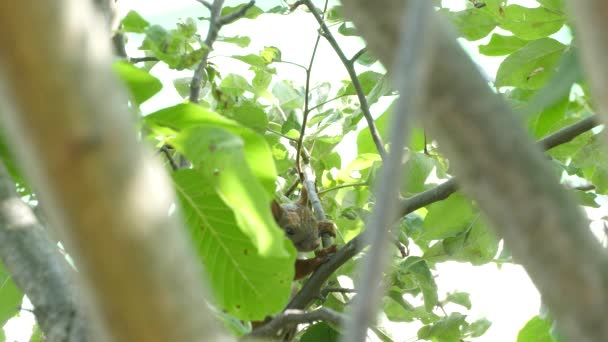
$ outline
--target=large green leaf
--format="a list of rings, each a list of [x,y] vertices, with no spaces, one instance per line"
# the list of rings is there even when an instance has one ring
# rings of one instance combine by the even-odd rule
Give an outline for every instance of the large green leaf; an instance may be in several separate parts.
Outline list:
[[[475,8],[472,8],[461,11],[455,12],[444,10],[439,10],[449,17],[460,33],[465,39],[472,41],[478,40],[488,35],[499,23],[497,19],[488,11]]]
[[[557,12],[544,7],[530,8],[514,4],[504,7],[504,18],[499,27],[512,32],[517,37],[527,40],[533,40],[546,37],[558,31],[564,24],[566,19],[563,13]]]
[[[596,192],[600,194],[608,194],[608,154],[605,149],[601,144],[601,139],[595,136],[589,140],[587,145],[581,148],[573,157],[572,162],[573,166],[582,169],[584,178],[592,182],[596,187]]]
[[[4,326],[5,323],[19,312],[19,308],[23,298],[23,293],[19,290],[2,264],[0,262],[0,327]]]
[[[416,256],[409,256],[402,262],[398,266],[399,273],[404,274],[408,274],[412,276],[415,284],[421,291],[424,299],[424,304],[427,312],[432,312],[438,302],[437,286],[433,276],[425,260]]]
[[[502,56],[507,55],[525,46],[528,42],[519,38],[515,36],[506,36],[494,33],[488,43],[484,45],[479,45],[479,53],[489,56]]]
[[[146,28],[150,25],[149,22],[144,19],[138,12],[131,10],[127,14],[121,21],[121,29],[126,32],[144,33]]]
[[[455,194],[442,201],[433,204],[428,207],[428,212],[425,219],[421,238],[428,240],[434,240],[457,236],[460,233],[465,231],[474,223],[476,216],[470,201],[461,194]]]
[[[455,341],[461,341],[463,336],[462,337],[461,327],[468,325],[465,320],[466,316],[460,313],[452,313],[447,317],[445,317],[433,324],[422,327],[418,332],[418,338],[423,339],[442,342]]]
[[[158,93],[162,88],[162,83],[156,78],[145,71],[134,66],[126,62],[120,61],[113,64],[113,68],[129,89],[133,99],[137,105],[139,105]]]
[[[145,117],[144,120],[147,125],[152,128],[157,128],[160,134],[168,134],[162,131],[163,127],[171,129],[173,134],[185,129],[197,126],[202,126],[219,127],[227,130],[234,134],[238,135],[244,140],[244,150],[247,163],[256,177],[262,184],[267,194],[273,195],[275,190],[276,171],[272,157],[271,151],[263,136],[248,128],[242,126],[236,122],[209,110],[195,105],[186,103],[162,109]]]
[[[548,320],[545,320],[537,316],[536,316],[529,320],[526,324],[520,331],[517,337],[517,342],[552,342],[554,341],[550,334],[551,324]]]
[[[178,171],[173,174],[174,181],[187,225],[206,271],[218,305],[229,313],[243,320],[260,320],[269,314],[275,313],[283,308],[290,294],[294,270],[295,250],[289,240],[282,238],[283,249],[288,251],[289,256],[265,256],[260,253],[250,238],[239,229],[235,213],[216,193],[215,187],[204,174],[191,169]],[[274,224],[271,228],[280,233],[279,228]],[[267,205],[268,216],[270,211]]]
[[[414,152],[410,154],[408,159],[404,166],[403,173],[403,179],[401,191],[404,196],[408,197],[417,193],[419,193],[427,189],[428,187],[434,185],[425,185],[426,180],[434,168],[437,168],[439,174],[443,171],[443,166],[433,157],[421,152]]]
[[[531,42],[522,48],[508,56],[501,64],[497,72],[496,79],[496,85],[500,87],[505,86],[509,86],[520,87],[526,89],[538,89],[542,87],[553,73],[558,62],[564,51],[567,47],[554,39],[550,38],[543,38]]]
[[[282,256],[286,254],[283,248],[283,235],[276,225],[270,211],[270,205],[272,198],[265,192],[261,183],[253,174],[247,164],[243,148],[245,142],[239,137],[219,127],[194,127],[182,131],[170,142],[175,148],[186,156],[213,185],[220,198],[233,210],[238,226],[253,242],[260,254],[272,256]]]

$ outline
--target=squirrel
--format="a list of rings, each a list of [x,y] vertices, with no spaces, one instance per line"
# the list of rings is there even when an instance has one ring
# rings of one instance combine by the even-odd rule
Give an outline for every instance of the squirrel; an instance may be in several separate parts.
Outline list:
[[[328,255],[336,251],[336,244],[323,249],[317,249],[320,245],[320,238],[322,234],[327,234],[335,238],[336,234],[333,222],[326,220],[320,221],[316,220],[310,207],[308,201],[308,194],[305,188],[303,187],[299,198],[296,202],[280,204],[274,199],[271,205],[272,213],[275,220],[279,226],[294,245],[299,252],[306,252],[315,251],[315,257],[310,259],[297,259],[295,265],[295,272],[294,281],[303,278],[310,274],[326,261]]]

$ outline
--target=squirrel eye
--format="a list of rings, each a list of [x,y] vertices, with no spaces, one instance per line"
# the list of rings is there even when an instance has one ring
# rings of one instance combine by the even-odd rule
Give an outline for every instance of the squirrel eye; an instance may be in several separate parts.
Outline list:
[[[285,233],[290,236],[294,235],[295,234],[295,230],[291,227],[286,227],[285,229]]]

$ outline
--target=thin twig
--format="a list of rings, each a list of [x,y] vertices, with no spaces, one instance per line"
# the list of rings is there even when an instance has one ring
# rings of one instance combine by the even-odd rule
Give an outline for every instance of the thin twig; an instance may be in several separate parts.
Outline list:
[[[179,167],[172,156],[171,157],[170,149],[169,145],[163,145],[159,150],[159,152],[163,153],[167,159],[173,171],[177,171],[179,168]]]
[[[302,167],[300,161],[301,157],[302,146],[305,135],[306,126],[308,118],[309,112],[310,88],[310,80],[312,69],[318,46],[320,39],[320,34],[317,34],[312,54],[310,60],[308,68],[306,70],[305,95],[304,102],[304,107],[302,125],[301,124],[300,135],[297,143],[296,152],[296,166],[300,174],[300,177],[302,177]],[[326,0],[325,2],[324,13],[326,9],[328,1]]]
[[[375,123],[370,111],[369,106],[362,87],[360,83],[353,65],[345,55],[319,12],[314,5],[311,0],[303,0],[302,3],[306,5],[317,21],[321,28],[324,36],[336,53],[346,69],[357,94],[361,110],[367,122],[372,138],[381,157],[384,160],[386,156],[386,152],[379,132],[376,127]]]
[[[349,61],[352,64],[354,64],[363,54],[367,52],[367,48],[363,48],[353,55]]]
[[[149,62],[155,62],[160,61],[159,58],[152,56],[147,56],[143,57],[137,57],[129,58],[128,61],[132,63]]]
[[[352,187],[367,186],[370,184],[366,181],[362,182],[354,183],[343,184],[333,187],[321,190],[322,191],[318,191],[318,194],[321,195],[329,192],[334,191],[345,188]]]
[[[317,109],[321,107],[326,104],[341,98],[344,97],[349,96],[351,95],[343,94],[330,99],[320,103],[315,106],[312,107],[308,110],[312,111]]]

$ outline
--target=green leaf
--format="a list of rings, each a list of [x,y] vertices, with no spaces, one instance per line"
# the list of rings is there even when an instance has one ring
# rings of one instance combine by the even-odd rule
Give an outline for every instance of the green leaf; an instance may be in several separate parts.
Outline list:
[[[234,44],[242,48],[249,46],[250,42],[251,42],[251,38],[247,36],[243,36],[225,37],[221,36],[216,40],[218,41],[226,43]]]
[[[562,54],[565,50],[566,46],[551,38],[543,38],[531,42],[524,47],[508,56],[501,64],[497,72],[496,79],[496,85],[500,87],[509,86],[520,87],[524,89],[538,89],[542,87],[553,73],[556,66]]]
[[[379,154],[360,154],[350,163],[337,174],[335,178],[337,182],[347,183],[351,183],[361,179],[352,177],[353,172],[360,172],[364,170],[368,169],[376,162],[381,160]],[[362,173],[362,177],[366,176]]]
[[[281,81],[276,83],[275,83],[272,89],[272,93],[279,102],[279,104],[284,111],[288,111],[302,108],[304,104],[303,95],[295,89],[294,89],[292,85],[286,81]]]
[[[260,9],[260,8],[256,6],[252,6],[251,8],[247,9],[243,16],[239,17],[239,19],[244,18],[250,19],[254,19],[258,17],[259,15],[264,13],[264,11]],[[245,6],[247,5],[247,3],[243,3],[236,6],[227,6],[223,7],[221,12],[221,16],[226,16],[231,14],[239,10]]]
[[[359,35],[356,29],[352,24],[343,23],[339,26],[338,31],[339,33],[344,36],[357,36]]]
[[[337,6],[333,6],[328,9],[325,16],[325,20],[329,23],[333,23],[344,20],[343,11],[343,7],[340,5],[335,5]]]
[[[358,79],[364,94],[368,95],[372,89],[377,85],[384,76],[384,74],[381,74],[374,71],[369,70],[357,75]],[[351,81],[347,81],[349,82],[344,82],[345,86],[340,90],[338,92],[336,96],[351,95],[357,95],[356,91]]]
[[[121,29],[126,32],[140,33],[144,33],[146,28],[150,25],[149,22],[144,19],[138,12],[131,10],[127,14],[121,21]]]
[[[407,197],[425,190],[430,186],[425,184],[426,180],[433,169],[437,167],[440,171],[442,167],[437,160],[433,157],[420,152],[413,152],[415,153],[410,153],[407,161],[404,166],[403,175],[403,184],[401,188],[401,193]]]
[[[527,40],[534,40],[546,37],[558,31],[565,23],[566,18],[563,13],[557,12],[544,7],[530,8],[517,5],[509,5],[504,8],[504,20],[500,23],[500,28],[510,31],[517,37]]]
[[[281,61],[281,51],[277,48],[273,46],[266,46],[259,54],[265,62],[267,64],[278,61]]]
[[[582,169],[584,178],[590,180],[596,187],[595,191],[599,194],[608,194],[608,154],[605,149],[601,144],[601,139],[595,136],[591,139],[590,139],[587,145],[583,147],[573,156],[572,161],[573,166]]]
[[[483,318],[471,323],[471,324],[467,329],[470,333],[471,337],[479,337],[483,335],[489,329],[492,324],[493,323],[488,320],[484,318]]]
[[[489,11],[485,11],[474,8],[453,12],[446,10],[440,10],[439,12],[443,13],[449,17],[458,30],[459,33],[466,39],[470,41],[478,40],[488,35],[498,24],[497,20]]]
[[[494,33],[488,43],[484,45],[479,45],[479,52],[484,55],[491,56],[502,56],[510,54],[526,45],[528,41],[519,38],[515,36],[506,36]]]
[[[231,56],[232,58],[236,59],[253,66],[261,68],[265,68],[267,64],[266,62],[261,56],[253,54],[250,54],[246,55],[235,55]]]
[[[330,325],[326,322],[319,322],[307,328],[305,332],[299,340],[301,342],[316,342],[320,341],[329,342],[339,341],[340,337],[340,333],[336,330]]]
[[[577,51],[575,48],[570,47],[562,56],[555,72],[548,81],[546,85],[539,91],[533,97],[523,109],[523,113],[533,113],[551,106],[555,105],[560,102],[568,103],[573,84],[579,82],[583,79],[583,75]]]
[[[551,326],[550,322],[539,317],[540,316],[536,316],[529,320],[526,324],[519,332],[517,338],[517,342],[553,342],[550,332]]]
[[[250,101],[245,101],[233,108],[232,113],[234,119],[245,126],[255,129],[259,131],[264,132],[268,124],[268,120],[266,114],[262,108],[254,102]]]
[[[158,134],[167,134],[161,130],[164,128],[172,129],[171,135],[185,129],[198,126],[207,126],[224,128],[232,133],[240,136],[243,140],[245,144],[244,149],[247,163],[258,180],[262,183],[267,194],[273,195],[275,191],[276,169],[275,169],[271,151],[263,136],[248,128],[242,126],[235,121],[231,120],[216,113],[195,105],[188,103],[162,109],[143,118],[144,122],[151,128],[156,130]]]
[[[272,74],[263,69],[255,69],[255,75],[252,81],[252,85],[254,89],[254,93],[259,96],[264,93],[266,93],[269,86],[272,80]]]
[[[448,295],[446,299],[448,301],[462,306],[470,310],[472,306],[469,293],[461,292],[453,292]]]
[[[217,193],[227,206],[233,209],[238,225],[243,231],[254,243],[263,256],[284,256],[281,230],[273,229],[276,225],[270,211],[270,204],[272,199],[264,190],[261,183],[257,180],[247,165],[244,152],[244,142],[240,137],[218,127],[194,127],[180,132],[176,138],[172,140],[171,144],[188,158],[215,187]]]
[[[423,232],[420,237],[429,240],[433,240],[442,239],[455,236],[469,228],[475,219],[474,211],[470,201],[462,195],[457,193],[450,196],[444,200],[430,205],[424,223]]]
[[[426,308],[427,312],[432,312],[438,302],[437,286],[433,276],[425,260],[416,256],[409,256],[399,264],[398,269],[401,274],[409,273],[413,275],[416,284],[420,289],[423,295],[425,308]]]
[[[248,82],[243,76],[236,74],[229,74],[224,78],[220,84],[220,88],[223,93],[230,96],[237,97],[243,95],[245,91],[252,91],[252,87],[250,86]]]
[[[4,326],[8,320],[16,315],[19,311],[20,306],[23,299],[23,293],[19,290],[2,264],[0,262],[0,327]]]
[[[462,339],[461,327],[466,325],[465,315],[458,313],[452,313],[447,317],[443,318],[434,324],[422,327],[418,332],[418,338],[437,341],[458,341]]]
[[[159,92],[162,88],[162,83],[156,78],[147,72],[136,67],[127,62],[121,61],[113,63],[113,69],[128,87],[133,99],[138,106]]]
[[[178,29],[168,30],[159,25],[152,25],[146,28],[145,32],[146,36],[140,48],[142,50],[149,50],[155,56],[165,63],[172,69],[181,70],[192,67],[199,63],[204,53],[208,51],[208,47],[204,45],[199,48],[200,40],[196,35],[197,29],[196,23],[192,18],[187,18],[185,22],[177,24]]]
[[[377,58],[367,51],[365,52],[357,58],[356,62],[360,64],[368,67],[372,65],[378,61],[378,58]]]
[[[267,315],[281,311],[289,298],[294,271],[295,250],[290,241],[281,236],[284,251],[288,251],[285,256],[271,256],[260,253],[250,238],[240,229],[235,216],[240,210],[234,211],[216,194],[215,187],[208,179],[208,175],[201,174],[195,170],[190,169],[173,172],[173,177],[188,229],[191,235],[206,272],[218,306],[230,314],[242,320],[262,320]],[[264,229],[274,229],[277,236],[282,234],[278,227],[274,224]],[[266,202],[266,211],[270,216],[270,208]]]
[[[186,98],[189,96],[190,92],[191,80],[193,79],[190,77],[181,77],[183,78],[178,78],[173,80],[173,83],[174,87],[178,93],[182,98]]]

